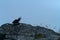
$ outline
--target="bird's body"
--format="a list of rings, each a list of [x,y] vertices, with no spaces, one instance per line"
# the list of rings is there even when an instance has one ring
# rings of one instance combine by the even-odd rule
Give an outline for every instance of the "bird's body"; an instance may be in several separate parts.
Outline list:
[[[15,25],[19,25],[19,20],[20,22],[21,18],[17,18],[19,19],[16,19],[12,22],[14,26]]]

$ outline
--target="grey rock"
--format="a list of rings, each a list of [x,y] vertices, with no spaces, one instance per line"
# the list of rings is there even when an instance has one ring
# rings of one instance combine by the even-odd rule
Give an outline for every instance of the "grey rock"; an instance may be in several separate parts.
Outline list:
[[[60,34],[55,32],[53,30],[42,27],[41,26],[33,26],[29,24],[26,24],[26,23],[20,23],[19,25],[15,25],[15,26],[13,24],[8,23],[1,25],[1,27],[0,27],[0,33],[6,34],[6,38],[9,38],[4,40],[12,40],[13,38],[14,40],[57,40],[60,37]],[[37,38],[35,38],[35,34]],[[41,34],[41,35],[38,35],[38,34]],[[37,34],[37,35],[36,34]]]

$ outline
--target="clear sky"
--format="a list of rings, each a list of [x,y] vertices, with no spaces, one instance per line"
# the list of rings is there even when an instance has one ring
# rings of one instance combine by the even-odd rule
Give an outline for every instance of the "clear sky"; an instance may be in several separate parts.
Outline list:
[[[50,27],[47,27],[55,30],[55,31],[59,31],[58,30],[60,27],[60,0],[0,0],[0,25],[4,24],[5,23],[9,23],[10,21],[10,23],[15,19],[19,17],[23,17],[22,18],[21,22],[34,25],[43,25],[43,26],[47,25]],[[54,27],[55,27],[55,28],[54,29]]]

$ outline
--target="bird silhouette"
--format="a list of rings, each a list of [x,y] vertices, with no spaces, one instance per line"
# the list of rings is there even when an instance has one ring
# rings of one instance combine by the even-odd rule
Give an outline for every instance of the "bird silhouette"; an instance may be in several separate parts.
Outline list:
[[[21,16],[20,18],[16,19],[12,22],[14,26],[15,25],[19,25],[19,21],[21,20]]]

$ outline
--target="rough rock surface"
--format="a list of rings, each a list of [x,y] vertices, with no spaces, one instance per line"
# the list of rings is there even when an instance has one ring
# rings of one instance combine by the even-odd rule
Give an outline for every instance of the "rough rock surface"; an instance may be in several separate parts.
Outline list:
[[[19,25],[15,25],[15,27],[13,24],[8,23],[1,25],[0,29],[0,33],[5,34],[6,34],[5,38],[7,38],[3,40],[58,40],[59,37],[60,39],[60,34],[57,33],[50,29],[45,28],[40,26],[33,26],[29,24],[21,23]]]

